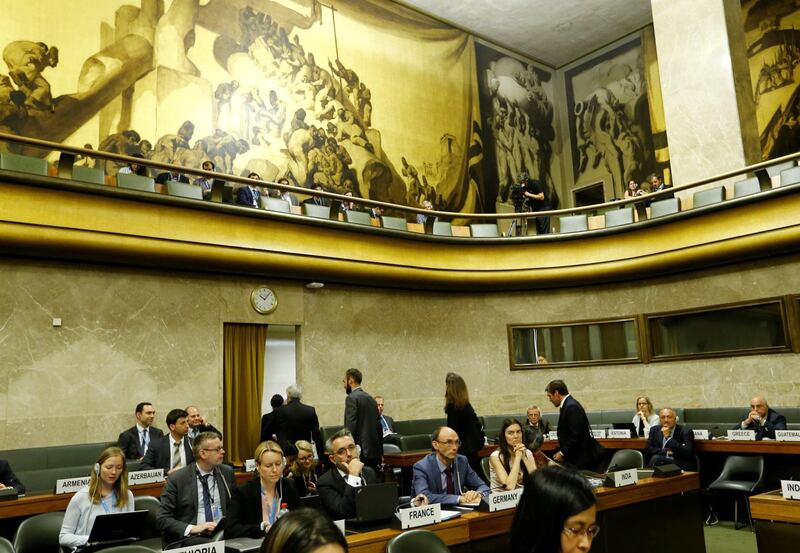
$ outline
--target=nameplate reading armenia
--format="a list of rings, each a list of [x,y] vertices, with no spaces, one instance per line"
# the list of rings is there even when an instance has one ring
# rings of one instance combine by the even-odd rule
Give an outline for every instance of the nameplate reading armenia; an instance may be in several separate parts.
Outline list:
[[[90,483],[90,476],[85,477],[81,477],[62,479],[57,480],[55,493],[56,495],[76,492]]]

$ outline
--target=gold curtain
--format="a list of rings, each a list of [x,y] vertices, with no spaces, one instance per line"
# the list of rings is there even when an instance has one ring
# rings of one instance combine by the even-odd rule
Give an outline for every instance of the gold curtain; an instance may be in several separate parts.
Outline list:
[[[267,325],[225,323],[224,328],[224,433],[228,460],[235,464],[242,464],[245,459],[251,458],[260,437],[260,420],[263,385],[265,350],[267,334]]]

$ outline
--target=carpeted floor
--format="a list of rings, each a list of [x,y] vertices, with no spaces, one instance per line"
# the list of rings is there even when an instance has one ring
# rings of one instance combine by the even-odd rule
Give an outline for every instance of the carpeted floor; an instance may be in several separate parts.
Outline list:
[[[732,521],[720,521],[717,525],[704,527],[704,532],[706,548],[706,553],[757,553],[755,534],[747,527],[734,530],[734,526]]]

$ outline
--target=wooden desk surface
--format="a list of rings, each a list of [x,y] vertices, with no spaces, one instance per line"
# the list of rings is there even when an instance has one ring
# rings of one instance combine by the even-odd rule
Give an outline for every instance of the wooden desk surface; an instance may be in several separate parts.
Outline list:
[[[384,454],[384,464],[394,467],[409,467],[413,465],[431,452],[431,450],[417,450],[404,452]],[[487,457],[498,447],[495,445],[487,445],[478,453],[479,457]]]
[[[800,442],[780,442],[772,440],[752,441],[708,440],[695,440],[695,452],[726,453],[749,453],[791,455],[800,454]],[[646,446],[647,440],[642,438],[627,439],[608,438],[597,440],[608,450],[631,449],[643,450]],[[543,443],[542,451],[554,451],[558,445],[557,440],[548,440]]]
[[[753,519],[786,522],[800,524],[800,501],[796,500],[789,500],[782,497],[780,489],[773,491],[753,496],[749,498],[751,512]]]

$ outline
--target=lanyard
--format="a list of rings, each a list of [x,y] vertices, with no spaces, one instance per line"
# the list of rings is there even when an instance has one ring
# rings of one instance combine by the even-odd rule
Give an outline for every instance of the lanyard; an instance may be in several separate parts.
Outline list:
[[[106,497],[110,497],[110,505],[107,504],[105,500],[101,495],[100,503],[105,513],[114,513],[114,508],[116,504],[116,496],[114,491],[112,489],[112,493]]]
[[[262,509],[262,517],[267,517],[264,521],[269,523],[271,526],[276,521],[277,517],[277,513],[279,502],[279,497],[277,493],[277,486],[276,489],[271,508],[269,506],[267,503],[267,497],[262,485],[261,489]]]

